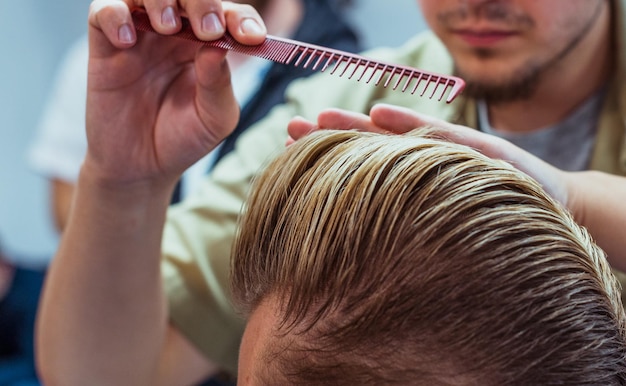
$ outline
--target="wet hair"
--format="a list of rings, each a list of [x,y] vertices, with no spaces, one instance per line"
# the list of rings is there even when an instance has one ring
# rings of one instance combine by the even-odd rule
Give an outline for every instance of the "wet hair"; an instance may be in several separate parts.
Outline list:
[[[270,163],[255,182],[241,222],[232,257],[232,290],[236,304],[244,315],[249,315],[264,302],[272,303],[278,318],[271,332],[271,343],[262,348],[265,364],[259,378],[270,384],[291,384],[540,385],[617,385],[626,384],[626,346],[623,311],[618,288],[602,250],[595,245],[586,230],[576,224],[568,212],[542,190],[541,185],[504,162],[492,160],[466,147],[432,138],[428,131],[396,136],[348,131],[324,131],[307,136]]]

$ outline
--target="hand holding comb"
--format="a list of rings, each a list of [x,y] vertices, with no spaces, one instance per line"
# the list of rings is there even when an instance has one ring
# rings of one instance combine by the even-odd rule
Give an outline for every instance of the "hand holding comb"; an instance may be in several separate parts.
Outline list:
[[[199,40],[194,34],[187,18],[182,18],[182,27],[179,32],[171,36],[193,41],[205,45],[234,51],[248,55],[255,56],[287,65],[300,66],[323,72],[330,68],[330,74],[337,74],[341,77],[347,74],[349,79],[356,77],[357,82],[366,79],[366,83],[374,82],[375,87],[381,84],[386,88],[392,84],[392,89],[396,90],[402,85],[399,91],[432,98],[436,97],[440,101],[447,95],[446,102],[450,103],[460,94],[465,85],[464,81],[457,77],[439,74],[405,66],[384,63],[351,53],[283,38],[267,35],[266,39],[261,45],[245,45],[238,42],[226,32],[221,39],[210,41]],[[133,20],[137,30],[147,32],[155,32],[145,11],[133,11]]]

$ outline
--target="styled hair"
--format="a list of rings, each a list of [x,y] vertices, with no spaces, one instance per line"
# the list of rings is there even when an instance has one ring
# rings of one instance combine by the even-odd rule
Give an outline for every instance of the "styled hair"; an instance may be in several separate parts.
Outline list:
[[[617,282],[611,273],[603,252],[560,204],[547,195],[538,183],[503,161],[492,160],[469,148],[434,138],[428,130],[401,136],[343,131],[321,131],[299,140],[271,163],[255,182],[241,220],[232,258],[232,290],[236,305],[246,317],[265,301],[275,301],[278,320],[263,355],[267,363],[262,377],[270,384],[343,384],[618,385],[626,384],[626,347],[624,319]]]

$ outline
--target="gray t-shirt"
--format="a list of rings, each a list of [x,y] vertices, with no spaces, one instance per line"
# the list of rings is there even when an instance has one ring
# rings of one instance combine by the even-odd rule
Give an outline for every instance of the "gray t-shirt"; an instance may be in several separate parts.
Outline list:
[[[595,94],[582,104],[571,114],[560,123],[528,133],[503,133],[490,125],[487,104],[483,101],[477,102],[479,128],[483,132],[503,138],[526,150],[549,163],[563,170],[572,171],[578,171],[588,169],[595,140],[596,130],[605,92],[601,91]]]

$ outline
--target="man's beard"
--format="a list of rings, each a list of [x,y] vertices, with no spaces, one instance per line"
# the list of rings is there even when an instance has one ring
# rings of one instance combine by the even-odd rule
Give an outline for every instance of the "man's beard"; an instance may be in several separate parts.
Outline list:
[[[467,97],[486,101],[487,103],[494,104],[527,100],[532,97],[542,81],[542,74],[551,67],[551,62],[543,66],[533,65],[528,65],[513,74],[509,75],[509,79],[498,82],[483,82],[478,80],[474,80],[457,69],[455,70],[455,74],[467,81],[463,94]]]

